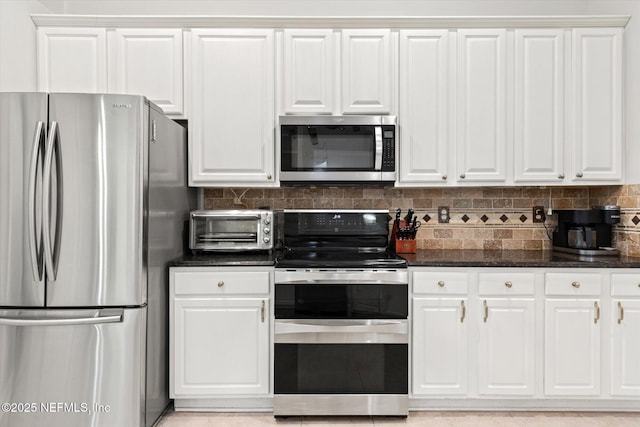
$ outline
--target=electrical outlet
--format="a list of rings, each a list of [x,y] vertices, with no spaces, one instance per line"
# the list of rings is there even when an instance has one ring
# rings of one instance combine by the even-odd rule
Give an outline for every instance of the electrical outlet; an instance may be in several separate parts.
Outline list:
[[[438,222],[441,223],[449,223],[450,217],[450,215],[449,206],[439,206],[438,209]]]
[[[536,223],[542,223],[544,222],[546,218],[543,206],[535,206],[532,208],[533,222]]]

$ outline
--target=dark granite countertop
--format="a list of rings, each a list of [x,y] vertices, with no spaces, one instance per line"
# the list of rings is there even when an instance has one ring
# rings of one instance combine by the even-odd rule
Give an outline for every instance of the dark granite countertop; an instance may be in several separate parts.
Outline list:
[[[559,256],[551,251],[521,250],[418,250],[416,254],[398,254],[408,261],[408,267],[529,267],[552,268],[640,268],[640,258],[622,257],[606,257],[592,261],[582,261],[569,257]],[[169,262],[169,267],[244,266],[274,266],[278,251],[268,252],[208,253],[195,255],[189,254]]]
[[[169,267],[195,267],[218,266],[274,266],[277,252],[239,252],[237,253],[210,253],[194,255],[192,254],[187,254],[169,263]]]
[[[416,254],[399,254],[408,261],[409,267],[427,266],[432,267],[533,267],[556,268],[640,268],[640,258],[620,257],[606,257],[592,261],[581,261],[570,256],[566,257],[555,254],[550,251],[522,250],[418,250]]]

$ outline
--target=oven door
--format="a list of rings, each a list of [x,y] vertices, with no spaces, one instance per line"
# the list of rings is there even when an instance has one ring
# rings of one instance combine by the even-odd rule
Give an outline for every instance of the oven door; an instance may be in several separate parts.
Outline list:
[[[305,270],[285,271],[275,270],[275,319],[406,319],[408,315],[408,275],[406,271],[393,270],[389,271],[317,271]]]
[[[274,334],[274,415],[389,415],[406,416],[408,409],[408,321],[404,319],[366,320],[333,319],[329,320],[276,320]]]

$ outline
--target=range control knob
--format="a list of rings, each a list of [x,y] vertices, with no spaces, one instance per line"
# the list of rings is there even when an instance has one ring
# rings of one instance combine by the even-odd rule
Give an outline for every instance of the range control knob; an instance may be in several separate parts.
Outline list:
[[[270,233],[270,229],[268,228],[264,228],[264,234],[268,234]]]

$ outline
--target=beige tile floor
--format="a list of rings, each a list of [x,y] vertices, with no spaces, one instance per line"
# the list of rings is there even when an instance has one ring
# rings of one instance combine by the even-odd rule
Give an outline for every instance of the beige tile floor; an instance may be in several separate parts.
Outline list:
[[[332,426],[393,426],[458,427],[535,427],[539,426],[550,427],[640,427],[640,413],[600,412],[596,413],[584,412],[411,412],[408,418],[378,417],[292,417],[275,419],[271,413],[215,413],[193,412],[175,412],[171,409],[157,425],[157,427],[218,427],[311,426],[315,427]]]

